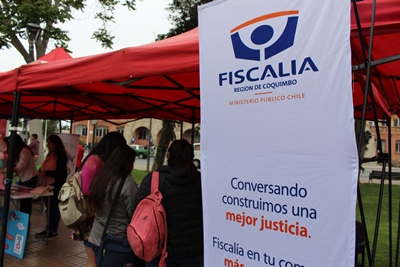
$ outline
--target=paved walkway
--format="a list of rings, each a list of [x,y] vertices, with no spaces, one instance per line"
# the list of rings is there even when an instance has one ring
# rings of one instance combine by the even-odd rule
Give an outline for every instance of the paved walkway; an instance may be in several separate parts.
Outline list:
[[[47,245],[44,239],[35,239],[34,234],[44,230],[45,224],[45,214],[42,214],[40,200],[36,200],[33,205],[32,219],[31,224],[31,230],[27,239],[27,243],[25,249],[24,258],[21,260],[5,253],[5,257],[3,266],[8,267],[53,267],[58,266],[71,267],[86,266],[86,256],[83,245],[82,243],[73,241],[69,238],[71,230],[65,227],[62,221],[60,223],[58,237],[48,241]],[[365,164],[364,166],[366,170],[361,176],[361,183],[368,183],[368,174],[373,169],[381,170],[381,166],[374,164]],[[396,168],[394,171],[400,170],[400,168]],[[396,181],[395,184],[399,184],[400,181]],[[378,183],[377,179],[374,183]]]
[[[33,205],[33,209],[31,221],[31,229],[28,236],[23,259],[22,260],[7,254],[5,254],[3,266],[8,267],[54,267],[58,266],[71,267],[75,267],[86,266],[86,252],[85,254],[83,243],[70,240],[69,235],[70,237],[71,230],[65,227],[65,226],[61,220],[59,227],[58,237],[48,241],[47,245],[44,239],[38,239],[34,238],[34,234],[40,232],[45,229],[46,219],[45,213],[42,215],[40,200],[36,200]]]

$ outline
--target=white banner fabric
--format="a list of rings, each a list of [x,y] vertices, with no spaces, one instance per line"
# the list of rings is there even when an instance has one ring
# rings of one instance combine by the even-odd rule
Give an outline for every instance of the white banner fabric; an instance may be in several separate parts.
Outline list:
[[[350,30],[350,2],[346,0],[307,0],[303,1],[241,0],[215,1],[199,7],[200,69],[201,93],[201,164],[202,168],[205,250],[205,266],[276,266],[289,267],[354,266],[356,188],[358,173],[358,160],[354,129],[351,78],[351,68],[349,34]]]

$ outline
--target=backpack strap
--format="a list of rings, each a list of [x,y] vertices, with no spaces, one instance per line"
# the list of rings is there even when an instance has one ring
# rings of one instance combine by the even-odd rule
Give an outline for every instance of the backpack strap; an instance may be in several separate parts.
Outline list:
[[[167,227],[166,218],[164,218],[165,222],[165,238],[163,244],[163,248],[161,256],[159,263],[159,267],[166,267],[166,262],[165,262],[168,255],[167,252],[167,238],[168,234],[167,231]],[[154,171],[152,174],[151,189],[151,193],[156,193],[154,192],[159,191],[158,184],[159,186],[159,173],[158,171]],[[161,191],[159,195],[162,199],[162,196]]]
[[[76,171],[76,175],[80,177],[80,180],[78,180],[78,183],[77,183],[79,187],[80,193],[79,191],[79,196],[80,198],[84,198],[83,191],[83,178],[81,169],[80,169]],[[85,208],[86,210],[86,206],[85,204]],[[78,179],[77,177],[76,179]]]
[[[102,235],[101,240],[104,240],[106,235],[107,229],[112,217],[113,212],[116,208],[118,200],[122,190],[122,188],[124,184],[127,177],[122,177],[118,188],[116,193],[110,210],[109,213]],[[97,266],[101,267],[104,253],[104,247],[102,250],[101,246],[98,252],[99,253],[101,254],[99,258],[99,262],[96,262]]]
[[[159,172],[157,171],[153,171],[152,175],[151,188],[151,193],[155,193],[155,192],[160,189],[158,188],[159,182]]]

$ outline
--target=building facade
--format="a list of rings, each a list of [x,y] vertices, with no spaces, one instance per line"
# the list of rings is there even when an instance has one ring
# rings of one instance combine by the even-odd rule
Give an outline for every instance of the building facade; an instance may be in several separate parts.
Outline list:
[[[72,133],[80,135],[80,141],[90,147],[94,144],[97,144],[101,139],[104,136],[109,132],[113,131],[117,131],[123,134],[128,144],[154,145],[157,146],[160,136],[162,128],[162,120],[156,119],[147,119],[131,120],[111,120],[107,121],[97,120],[91,120],[75,122],[72,125]],[[191,143],[192,135],[192,124],[186,123],[176,123],[174,131],[176,139],[186,139]],[[194,133],[194,138],[193,143],[197,143],[200,142],[200,134],[198,125],[195,126]]]
[[[376,131],[379,127],[379,132],[380,134],[383,153],[389,153],[389,143],[391,146],[391,151],[392,165],[397,167],[400,166],[400,121],[397,116],[393,116],[390,121],[390,128],[391,142],[389,142],[389,129],[388,124],[380,121],[378,127],[376,127],[374,121],[367,121],[366,126],[366,130],[368,130],[372,133],[373,137],[370,141],[368,147],[368,152],[373,153],[372,156],[376,153],[377,147],[377,133]]]

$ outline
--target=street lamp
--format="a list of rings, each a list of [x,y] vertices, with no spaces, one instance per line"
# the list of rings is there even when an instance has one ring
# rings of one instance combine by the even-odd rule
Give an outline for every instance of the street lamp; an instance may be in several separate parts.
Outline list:
[[[26,26],[29,42],[29,54],[28,63],[30,63],[34,61],[35,60],[34,55],[34,46],[41,33],[42,29],[39,24],[29,23]]]
[[[40,35],[42,31],[42,28],[37,24],[31,23],[27,23],[26,28],[27,33],[29,42],[29,47],[28,62],[26,63],[30,63],[35,60],[34,53],[34,47],[36,43],[36,42]],[[23,119],[23,135],[25,140],[29,139],[28,138],[27,133],[27,119]],[[35,128],[41,129],[41,120],[39,125]]]
[[[91,149],[95,148],[94,147],[95,137],[95,132],[96,126],[98,122],[98,120],[91,120],[91,122],[93,126],[92,138],[92,142]]]

